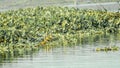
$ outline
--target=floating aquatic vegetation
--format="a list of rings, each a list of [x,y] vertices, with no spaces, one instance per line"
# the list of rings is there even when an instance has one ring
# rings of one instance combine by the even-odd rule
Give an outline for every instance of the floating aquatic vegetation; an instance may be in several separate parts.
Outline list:
[[[0,13],[0,55],[4,56],[8,53],[12,55],[11,56],[17,53],[19,55],[20,55],[24,54],[24,50],[27,54],[30,51],[35,51],[40,49],[38,48],[42,48],[46,47],[48,49],[53,47],[66,46],[70,46],[79,44],[83,43],[84,38],[87,38],[91,36],[101,35],[109,33],[109,34],[120,33],[120,13],[118,12],[110,12],[98,10],[82,10],[74,8],[62,7],[38,7],[34,8],[29,8],[16,10],[12,10]]]
[[[117,46],[109,46],[109,47],[97,48],[94,50],[99,51],[118,51],[119,49],[119,47]]]

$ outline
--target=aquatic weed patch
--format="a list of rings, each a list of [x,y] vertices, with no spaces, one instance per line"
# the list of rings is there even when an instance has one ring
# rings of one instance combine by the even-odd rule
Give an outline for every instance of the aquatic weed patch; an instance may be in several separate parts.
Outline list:
[[[98,48],[94,49],[98,52],[101,51],[109,52],[107,51],[118,51],[119,49],[119,47],[117,46],[109,46],[109,47]]]
[[[120,13],[118,12],[110,12],[98,10],[82,10],[74,8],[60,7],[38,7],[34,8],[30,8],[15,10],[10,10],[5,12],[1,12],[0,15],[0,55],[4,57],[6,57],[7,52],[8,53],[12,55],[11,56],[16,54],[20,55],[24,54],[25,51],[32,51],[39,50],[39,48],[46,48],[48,49],[53,47],[66,46],[76,45],[81,43],[84,39],[85,38],[87,38],[91,36],[94,36],[106,34],[116,34],[120,33]]]

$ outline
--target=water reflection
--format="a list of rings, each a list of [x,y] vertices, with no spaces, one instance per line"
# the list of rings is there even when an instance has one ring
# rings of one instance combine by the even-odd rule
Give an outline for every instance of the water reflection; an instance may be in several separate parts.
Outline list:
[[[40,50],[38,54],[32,56],[28,55],[30,56],[26,56],[23,58],[18,58],[13,60],[12,63],[7,62],[2,64],[0,68],[27,68],[25,67],[34,68],[39,68],[37,67],[46,68],[62,68],[60,67],[65,68],[89,68],[87,67],[92,68],[103,68],[107,67],[112,68],[116,68],[120,66],[120,62],[119,57],[120,55],[118,51],[114,52],[96,52],[92,50],[90,50],[94,47],[89,47],[85,48],[77,46],[76,46],[72,48],[66,47],[68,48],[56,48],[53,50],[49,52],[43,51],[45,50]]]
[[[49,49],[46,47],[45,49],[41,49],[35,53],[31,54],[28,54],[24,56],[18,57],[12,57],[8,59],[1,60],[2,62],[0,64],[0,68],[118,68],[120,65],[120,60],[119,55],[120,57],[120,51],[116,51],[112,52],[114,51],[103,52],[105,51],[101,52],[97,52],[94,50],[96,47],[109,46],[114,45],[119,46],[120,44],[120,40],[119,42],[120,37],[115,35],[107,35],[109,36],[105,35],[106,36],[102,35],[100,36],[92,37],[91,35],[91,38],[84,38],[84,41],[80,44],[75,46],[67,47],[61,47],[57,48],[53,47],[54,48]]]

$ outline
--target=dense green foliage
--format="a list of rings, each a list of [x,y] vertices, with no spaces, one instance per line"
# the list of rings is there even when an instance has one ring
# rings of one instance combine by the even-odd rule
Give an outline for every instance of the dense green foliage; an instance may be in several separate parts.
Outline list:
[[[29,8],[16,10],[12,10],[5,12],[1,12],[0,15],[0,55],[6,57],[7,52],[8,53],[12,55],[17,52],[17,54],[23,54],[25,53],[21,51],[29,51],[39,49],[40,46],[45,47],[47,48],[53,46],[57,46],[62,45],[60,46],[69,45],[74,45],[78,43],[79,44],[82,38],[94,35],[100,35],[110,33],[108,34],[120,33],[120,13],[118,12],[110,12],[98,10],[82,10],[74,8],[70,8],[64,7],[65,8],[59,7],[37,7],[35,8]],[[49,44],[46,44],[47,43]]]

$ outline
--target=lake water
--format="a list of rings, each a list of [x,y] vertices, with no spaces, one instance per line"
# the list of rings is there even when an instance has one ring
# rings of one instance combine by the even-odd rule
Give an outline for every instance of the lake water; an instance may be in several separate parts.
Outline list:
[[[103,52],[105,51],[100,52],[96,52],[94,49],[97,47],[102,47],[108,45],[113,45],[120,46],[120,41],[114,40],[114,38],[111,38],[105,41],[99,42],[92,43],[91,45],[89,44],[85,44],[78,46],[66,47],[54,48],[48,51],[47,51],[44,49],[39,50],[38,52],[31,55],[26,55],[23,57],[14,58],[13,60],[11,59],[12,60],[7,60],[3,61],[0,65],[0,68],[119,68],[120,66],[120,51],[113,51]]]
[[[112,11],[116,12],[119,11],[120,6],[119,5],[117,2],[113,2],[101,3],[91,3],[93,2],[89,3],[77,4],[78,5],[71,3],[65,3],[64,5],[64,2],[60,3],[45,3],[45,5],[43,5],[39,2],[31,3],[30,1],[30,4],[24,3],[23,1],[23,5],[21,2],[21,4],[17,3],[19,4],[14,4],[18,2],[13,3],[9,3],[8,1],[8,3],[4,5],[0,4],[0,12],[11,10],[15,10],[20,8],[24,8],[31,7],[32,8],[38,6],[55,6],[68,7],[73,7],[81,9],[92,9],[96,10],[97,9],[102,10],[107,9],[105,10],[110,11],[114,12]]]

